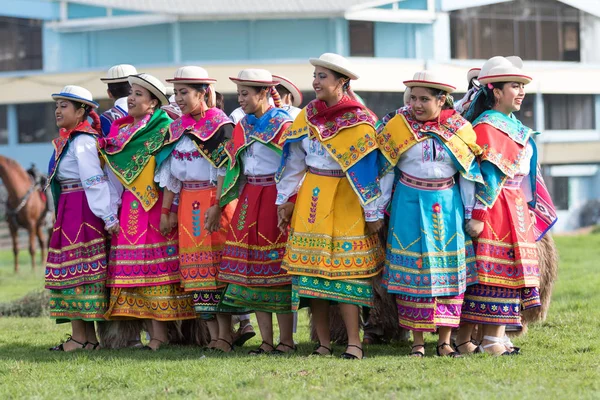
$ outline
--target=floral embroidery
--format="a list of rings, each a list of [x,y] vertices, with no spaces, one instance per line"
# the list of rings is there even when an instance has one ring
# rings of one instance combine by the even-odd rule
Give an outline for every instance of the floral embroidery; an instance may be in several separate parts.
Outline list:
[[[349,172],[349,177],[352,181],[353,185],[360,194],[361,198],[365,200],[365,205],[369,199],[376,198],[381,195],[381,191],[378,182],[376,181],[371,182],[366,185],[362,185],[359,180],[355,173],[356,172]]]
[[[133,236],[137,234],[137,230],[139,217],[139,202],[135,200],[130,203],[130,211],[128,216],[127,229],[127,235]]]
[[[167,143],[171,143],[177,140],[185,133],[189,134],[203,141],[205,141],[209,139],[224,125],[232,122],[224,112],[217,108],[212,108],[206,111],[204,117],[197,121],[196,121],[189,115],[184,115],[172,123],[169,128],[170,136]]]
[[[148,185],[143,193],[134,186],[131,187],[131,192],[134,193],[137,198],[145,204],[147,210],[158,198],[158,192],[156,188],[152,185]]]
[[[340,152],[333,146],[331,142],[326,142],[325,145],[342,169],[346,169],[352,166],[364,156],[377,147],[377,143],[374,137],[368,133],[358,139],[355,144],[349,146],[347,150]]]
[[[247,214],[248,204],[248,197],[246,197],[241,207],[238,219],[237,229],[240,231],[244,229]]]
[[[84,180],[83,183],[84,188],[88,189],[96,185],[103,183],[107,181],[107,176],[105,175],[96,175]]]
[[[512,116],[510,120],[505,116],[501,116],[497,114],[488,112],[481,115],[476,122],[476,125],[480,123],[486,123],[503,132],[509,136],[514,141],[524,146],[528,140],[533,131],[529,128],[521,123]]]
[[[362,123],[366,123],[374,126],[375,122],[366,108],[357,107],[351,108],[346,108],[347,111],[338,113],[337,115],[328,115],[328,113],[323,113],[319,114],[319,111],[326,111],[324,110],[319,110],[318,104],[318,100],[312,100],[306,107],[306,117],[311,126],[316,129],[322,140],[326,140],[334,136],[343,129],[351,127]]]
[[[439,203],[435,203],[432,207],[432,211],[437,214],[439,214],[441,211],[441,207]]]
[[[182,152],[177,150],[173,150],[172,152],[172,156],[176,159],[180,161],[186,160],[187,161],[192,161],[201,157],[200,151],[196,150],[189,152]]]
[[[197,200],[192,203],[192,236],[197,237],[201,236],[202,229],[201,224],[201,215],[200,204]]]
[[[444,246],[445,242],[445,233],[444,218],[442,212],[441,206],[438,202],[432,205],[432,213],[434,239],[439,242],[441,242]]]
[[[316,186],[313,190],[312,195],[308,221],[309,223],[314,224],[316,220],[316,216],[318,197],[319,197],[320,189]]]

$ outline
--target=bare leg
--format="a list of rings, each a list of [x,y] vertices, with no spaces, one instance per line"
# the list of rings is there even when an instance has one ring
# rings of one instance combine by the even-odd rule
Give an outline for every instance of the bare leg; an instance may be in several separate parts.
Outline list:
[[[455,351],[451,346],[450,348],[451,342],[452,327],[438,327],[438,331],[439,335],[438,340],[438,350],[440,355],[447,355]],[[448,346],[441,346],[444,344],[448,344]]]
[[[154,350],[158,350],[162,344],[167,343],[168,339],[167,323],[163,321],[152,320],[151,322],[152,328],[151,339],[148,346]]]
[[[419,331],[412,331],[413,335],[413,346],[411,352],[420,352],[425,353],[424,340],[424,336],[423,332]]]
[[[94,322],[88,321],[85,322],[86,338],[86,342],[88,342],[88,345],[86,346],[86,350],[90,350],[94,349],[94,344],[95,346],[98,342],[98,341],[94,324]],[[98,349],[98,347],[95,348]]]
[[[206,320],[206,323],[209,331],[210,337],[210,342],[207,347],[210,348],[214,348],[219,336],[219,327],[216,316],[210,320]]]
[[[363,357],[362,347],[360,339],[359,307],[353,304],[341,303],[339,305],[340,310],[346,329],[348,337],[348,346],[345,353],[351,354],[359,358],[359,359]]]
[[[218,340],[216,344],[215,343],[215,348],[222,350],[224,352],[228,352],[232,351],[230,344],[232,344],[231,320],[231,316],[228,314],[217,314],[217,318],[219,330]]]
[[[477,350],[477,346],[471,342],[472,335],[475,325],[470,323],[461,324],[457,334],[456,343],[457,347],[456,348],[460,353],[467,354],[472,353]]]
[[[9,222],[10,231],[12,242],[13,247],[14,263],[14,271],[18,273],[19,267],[19,262],[18,258],[19,252],[18,233],[18,229],[11,224]]]
[[[72,328],[72,339],[80,343],[84,344],[86,341],[86,329],[85,322],[80,320],[74,320],[71,322]],[[64,351],[72,351],[83,348],[82,345],[77,343],[73,341],[68,341],[63,344]]]
[[[312,316],[312,322],[315,327],[319,341],[319,345],[327,348],[331,348],[331,342],[329,324],[329,304],[328,300],[312,299],[310,301],[310,305]],[[315,350],[321,354],[329,354],[328,350],[322,347]]]
[[[36,266],[35,259],[35,247],[36,235],[36,231],[32,228],[29,232],[29,251],[31,259],[31,265],[33,270],[35,270]]]
[[[278,322],[280,333],[280,344],[284,344],[287,346],[281,345],[277,346],[277,350],[288,352],[295,351],[295,344],[293,338],[294,322],[296,313],[284,313],[280,314],[276,314]]]
[[[487,325],[482,325],[484,338],[482,341],[482,345],[486,353],[494,355],[500,355],[508,350],[506,348],[502,343],[493,344],[494,342],[485,339],[485,336],[498,337],[496,338],[502,339],[505,334],[505,325],[489,325],[485,324]],[[484,346],[494,344],[486,348],[487,347]]]
[[[256,311],[256,316],[259,327],[260,333],[261,333],[262,341],[268,344],[261,344],[260,348],[268,352],[269,351],[273,350],[273,330],[272,313],[262,312]]]

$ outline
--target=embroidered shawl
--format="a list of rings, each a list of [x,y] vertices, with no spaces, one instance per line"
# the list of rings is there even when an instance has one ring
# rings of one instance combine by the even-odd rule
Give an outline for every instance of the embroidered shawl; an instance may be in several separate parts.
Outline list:
[[[228,166],[223,186],[223,190],[220,204],[223,206],[234,200],[238,195],[239,177],[242,172],[241,165],[241,152],[256,141],[263,144],[280,154],[282,150],[280,145],[281,137],[286,130],[293,119],[285,110],[278,108],[270,108],[262,117],[257,118],[252,114],[246,115],[235,127],[233,133],[233,138],[227,143],[225,148],[228,158]]]
[[[378,128],[377,139],[383,157],[380,158],[380,174],[382,175],[393,169],[399,161],[401,156],[414,145],[429,138],[435,138],[442,144],[451,157],[456,168],[463,177],[469,180],[477,182],[484,182],[476,157],[482,152],[476,141],[476,135],[470,123],[454,110],[443,110],[437,120],[424,122],[416,120],[410,106],[406,106],[383,118]]]
[[[292,125],[283,135],[280,142],[283,146],[282,163],[276,175],[276,181],[280,180],[285,169],[290,144],[302,140],[306,137],[319,141],[333,159],[337,161],[341,168],[345,173],[353,189],[359,198],[362,204],[367,204],[379,197],[381,193],[377,178],[377,146],[374,126],[376,122],[368,111],[362,104],[344,98],[339,103],[331,107],[326,107],[325,102],[314,100],[302,110]]]

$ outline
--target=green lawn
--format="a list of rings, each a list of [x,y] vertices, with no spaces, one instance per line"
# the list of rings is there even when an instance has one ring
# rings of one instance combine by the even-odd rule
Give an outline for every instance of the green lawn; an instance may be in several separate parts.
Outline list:
[[[204,359],[199,348],[170,347],[154,353],[131,350],[88,352],[60,354],[50,352],[46,349],[62,340],[69,327],[55,325],[47,318],[22,319],[0,318],[0,398],[178,398],[314,398],[391,399],[413,398],[446,399],[468,398],[472,399],[529,398],[563,399],[600,398],[600,274],[597,261],[600,257],[600,235],[581,237],[565,237],[557,239],[562,260],[553,302],[547,322],[530,328],[528,335],[515,341],[522,349],[522,356],[494,358],[482,355],[461,359],[443,359],[429,356],[424,359],[412,359],[405,356],[409,349],[408,344],[370,347],[367,351],[368,358],[362,361],[348,361],[335,358],[306,358],[313,346],[309,343],[306,313],[302,313],[298,339],[302,343],[296,356],[279,358],[264,356],[254,358],[244,355],[249,348],[239,349],[232,355],[223,356],[207,355]],[[11,265],[5,262],[0,269],[0,299],[13,299],[18,291],[42,286],[41,276],[24,272],[17,278],[12,278]],[[427,355],[434,354],[434,337],[429,335]],[[255,338],[249,345],[256,346],[260,341]],[[344,349],[335,348],[337,355]]]
[[[19,271],[16,275],[14,272],[13,257],[12,251],[0,251],[0,303],[3,302],[15,300],[21,297],[30,291],[43,289],[44,285],[44,269],[40,261],[40,256],[39,251],[36,255],[36,269],[32,271],[29,253],[21,248],[19,260]]]

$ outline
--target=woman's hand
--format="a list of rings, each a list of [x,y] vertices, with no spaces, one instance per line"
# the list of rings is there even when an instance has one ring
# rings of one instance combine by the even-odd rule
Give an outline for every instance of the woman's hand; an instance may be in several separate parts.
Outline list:
[[[278,226],[282,233],[286,233],[288,227],[290,223],[294,208],[294,203],[290,202],[286,202],[285,204],[279,205],[277,210],[278,216]]]
[[[366,222],[366,224],[368,229],[371,234],[375,234],[379,232],[383,227],[385,222],[381,219],[380,219],[376,221]]]
[[[466,224],[465,229],[468,234],[473,238],[475,238],[479,236],[482,232],[484,228],[484,222],[479,220],[474,219],[470,219]]]
[[[162,235],[165,236],[172,230],[169,220],[169,215],[165,214],[161,214],[160,222],[160,226],[159,228]]]
[[[221,215],[221,210],[219,205],[215,204],[208,209],[205,214],[205,222],[204,227],[211,233],[218,232],[221,227],[220,223]]]
[[[178,223],[178,218],[177,213],[171,212],[169,215],[169,225],[171,230],[172,230],[177,227]]]
[[[109,235],[116,235],[119,233],[120,227],[118,220],[116,223],[110,226],[105,228]]]

